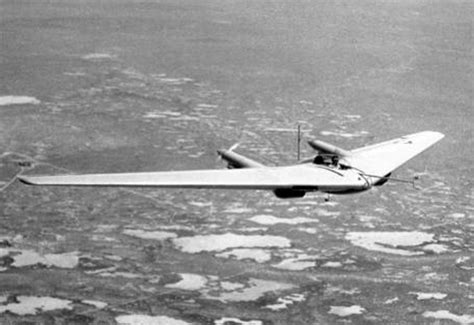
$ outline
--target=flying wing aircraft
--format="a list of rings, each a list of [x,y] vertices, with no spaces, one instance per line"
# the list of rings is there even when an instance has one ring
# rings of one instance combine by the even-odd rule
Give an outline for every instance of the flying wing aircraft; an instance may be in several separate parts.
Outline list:
[[[228,164],[229,169],[217,170],[197,170],[130,173],[88,174],[47,176],[19,176],[20,181],[29,185],[82,186],[154,187],[165,188],[196,188],[270,190],[279,198],[296,198],[303,197],[306,193],[319,191],[332,194],[347,194],[365,191],[374,186],[379,186],[388,181],[393,171],[443,138],[443,134],[432,131],[424,131],[384,142],[348,151],[322,141],[310,140],[309,145],[319,153],[315,157],[303,160],[292,166],[269,167],[235,152],[233,148],[226,150],[219,150],[218,153]]]

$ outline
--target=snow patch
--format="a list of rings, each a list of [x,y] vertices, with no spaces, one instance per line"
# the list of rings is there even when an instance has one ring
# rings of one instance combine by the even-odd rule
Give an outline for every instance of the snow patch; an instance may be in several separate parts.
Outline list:
[[[319,220],[315,219],[307,218],[303,217],[289,218],[281,218],[275,217],[271,215],[258,215],[253,217],[248,219],[248,220],[264,225],[272,225],[281,223],[285,224],[289,224],[293,225],[297,224],[315,222],[319,222]]]
[[[73,268],[78,265],[79,259],[78,252],[70,252],[62,254],[50,254],[42,255],[34,251],[30,250],[10,250],[9,254],[10,253],[21,253],[18,255],[13,255],[14,263],[13,261],[12,266],[17,267],[22,267],[31,265],[42,264],[46,266],[54,266],[60,268]]]
[[[211,104],[201,103],[196,106],[200,108],[204,108],[211,109],[219,107],[217,106],[219,105]]]
[[[75,71],[77,72],[64,72],[63,74],[67,76],[84,76],[87,74],[83,72]]]
[[[200,121],[200,118],[198,117],[186,115],[181,115],[183,116],[175,117],[170,118],[170,120],[175,121]]]
[[[425,245],[423,248],[424,251],[430,252],[438,254],[443,253],[449,251],[448,247],[446,245],[438,244],[427,244],[429,245]]]
[[[273,267],[280,269],[296,271],[304,270],[304,269],[313,267],[317,266],[315,261],[301,260],[303,259],[296,257],[298,258],[294,258],[286,259],[277,264],[273,265]]]
[[[360,294],[360,289],[355,287],[351,289],[345,289],[344,287],[340,286],[336,286],[328,285],[328,286],[325,291],[329,294],[334,293],[338,293],[347,295],[351,295]]]
[[[92,53],[82,56],[82,59],[89,60],[102,60],[113,59],[117,57],[115,56],[110,54],[104,53]]]
[[[393,297],[395,298],[388,299],[383,303],[386,304],[391,304],[400,300],[399,299],[398,297]]]
[[[351,120],[357,120],[361,118],[361,115],[355,114],[345,114],[347,115],[343,115],[347,118]]]
[[[4,248],[0,248],[0,258],[6,256],[10,254],[10,250]]]
[[[160,240],[164,240],[172,238],[176,238],[177,236],[175,233],[163,231],[147,231],[136,229],[128,229],[123,232],[123,233],[127,235],[144,239]]]
[[[222,318],[214,321],[214,325],[227,325],[228,323],[242,325],[263,325],[263,322],[258,320],[243,321],[237,318],[234,318],[224,317]]]
[[[117,255],[104,255],[104,259],[105,258],[109,260],[115,261],[119,261],[123,260],[123,258]]]
[[[426,273],[423,277],[426,281],[430,281],[437,282],[446,281],[450,275],[446,274],[439,273],[433,272],[429,273]]]
[[[239,214],[250,213],[254,211],[254,209],[247,208],[243,208],[236,207],[232,208],[229,208],[223,211],[225,213]]]
[[[326,217],[339,216],[340,214],[340,212],[333,211],[329,211],[324,209],[318,208],[319,209],[315,209],[314,212],[316,214],[319,216]]]
[[[207,294],[206,298],[214,299],[218,299],[225,302],[232,301],[252,301],[256,300],[262,296],[267,292],[287,290],[295,287],[291,284],[265,280],[251,278],[245,286],[245,287],[235,291],[227,292],[222,292],[217,296]]]
[[[0,96],[0,106],[15,105],[22,105],[27,104],[36,105],[40,103],[41,102],[37,99],[33,97],[25,96]]]
[[[319,231],[315,228],[305,228],[301,227],[297,229],[298,231],[305,232],[309,234],[315,234]]]
[[[354,305],[349,307],[341,306],[330,306],[331,309],[330,309],[328,313],[337,315],[341,317],[346,317],[346,316],[362,314],[362,312],[366,311],[365,309],[358,305]]]
[[[324,136],[333,136],[347,138],[351,138],[364,136],[369,134],[369,132],[365,131],[356,132],[354,133],[350,133],[338,131],[321,131],[320,134]]]
[[[111,266],[113,267],[107,267],[98,269],[83,271],[87,274],[93,275],[103,273],[109,273],[114,271],[118,268],[115,266]]]
[[[106,307],[107,305],[107,303],[99,301],[89,300],[82,300],[81,302],[84,304],[91,305],[99,309],[102,309]]]
[[[0,306],[0,313],[9,312],[13,313],[17,315],[33,315],[39,312],[45,311],[49,311],[57,309],[63,309],[72,310],[73,308],[71,305],[72,301],[50,297],[19,296],[16,298],[18,302],[10,303],[6,305]]]
[[[276,311],[285,309],[290,305],[294,304],[296,302],[301,302],[305,300],[305,296],[302,294],[296,294],[296,293],[284,297],[282,298],[278,298],[277,303],[263,307],[263,308],[267,308]]]
[[[143,278],[143,275],[129,272],[101,272],[97,275],[104,277],[121,277],[131,279]]]
[[[439,310],[437,311],[427,311],[422,314],[423,316],[427,318],[446,319],[451,320],[460,324],[473,324],[474,322],[474,316],[472,315],[465,314],[461,315],[457,315],[450,312],[446,310]]]
[[[193,81],[193,79],[184,77],[180,78],[171,78],[161,77],[156,79],[158,80],[158,81],[168,85],[182,85]]]
[[[402,246],[417,246],[429,242],[433,240],[434,235],[422,232],[413,231],[411,232],[350,232],[346,234],[345,239],[350,241],[354,245],[370,250],[382,252],[407,256],[419,255],[424,253],[419,251],[412,251],[400,248],[397,247]]]
[[[243,228],[236,229],[239,231],[244,232],[266,232],[268,229],[268,227],[245,227]]]
[[[343,266],[341,262],[337,261],[329,261],[321,265],[321,267],[334,268],[338,268]]]
[[[143,114],[143,118],[148,119],[154,119],[165,118],[168,116],[159,113],[153,112],[147,112],[144,116]]]
[[[136,314],[132,315],[122,315],[115,318],[116,322],[120,325],[190,325],[190,323],[165,316],[153,316],[145,315]]]
[[[287,128],[271,127],[267,127],[269,128],[265,128],[264,131],[271,132],[295,132],[298,130],[291,128]]]
[[[463,256],[456,259],[456,266],[464,270],[474,270],[474,259],[469,256]]]
[[[201,235],[190,237],[184,237],[173,239],[173,242],[176,247],[182,251],[188,253],[197,253],[205,251],[222,251],[230,248],[239,247],[289,247],[291,244],[290,240],[284,237],[276,236],[248,235],[241,235],[230,233],[218,235]]]
[[[409,292],[409,294],[412,294],[417,295],[417,300],[422,300],[435,299],[439,300],[444,299],[447,295],[448,294],[440,293],[432,293],[414,292]]]
[[[467,215],[464,213],[452,213],[446,216],[449,218],[457,219],[461,219],[465,217]]]
[[[226,291],[232,291],[244,288],[245,286],[245,284],[237,282],[222,281],[220,284],[221,288]]]
[[[189,201],[188,204],[199,207],[209,207],[213,205],[213,203],[208,201],[208,202],[191,201]]]
[[[252,249],[240,248],[238,249],[234,249],[228,252],[224,252],[222,253],[216,254],[216,257],[224,258],[228,258],[233,257],[239,260],[248,259],[252,259],[259,263],[263,263],[268,261],[272,258],[271,253],[265,250],[261,249]]]
[[[164,287],[186,290],[199,290],[205,287],[208,281],[207,281],[206,277],[202,276],[202,275],[186,273],[181,273],[183,274],[179,274],[182,278],[179,282],[171,284],[168,284]]]
[[[100,224],[95,227],[94,233],[101,233],[112,232],[116,230],[118,226],[116,225],[104,224]]]
[[[298,249],[289,249],[285,250],[279,250],[280,256],[284,259],[280,263],[272,265],[274,267],[279,269],[299,271],[308,268],[318,266],[315,260],[321,256],[307,254],[302,251]]]

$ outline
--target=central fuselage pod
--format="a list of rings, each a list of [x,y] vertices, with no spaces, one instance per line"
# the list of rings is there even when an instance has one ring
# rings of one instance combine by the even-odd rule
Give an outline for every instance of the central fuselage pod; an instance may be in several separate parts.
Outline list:
[[[330,168],[335,172],[341,174],[345,179],[353,181],[353,183],[358,185],[350,186],[320,186],[319,191],[330,194],[337,194],[341,195],[346,194],[350,194],[367,191],[373,186],[372,180],[361,173],[361,172],[354,169],[344,169]]]
[[[352,194],[366,191],[374,185],[372,179],[362,174],[361,172],[354,169],[342,169],[332,166],[328,166],[308,164],[306,166],[315,166],[312,168],[319,168],[324,169],[333,173],[342,179],[353,185],[343,185],[333,184],[329,185],[307,186],[303,187],[299,186],[295,186],[287,188],[282,188],[274,190],[273,193],[279,198],[285,199],[292,198],[299,198],[304,197],[307,192],[322,192],[330,194],[336,194],[340,195],[347,194]]]

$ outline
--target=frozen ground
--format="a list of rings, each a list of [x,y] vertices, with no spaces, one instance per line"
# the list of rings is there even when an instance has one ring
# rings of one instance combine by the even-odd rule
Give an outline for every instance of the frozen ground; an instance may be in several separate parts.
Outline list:
[[[245,324],[470,324],[474,322],[474,221],[472,105],[472,3],[468,1],[280,1],[168,1],[82,0],[24,1],[0,1],[0,223],[0,324]],[[295,126],[300,121],[306,138],[319,138],[349,149],[426,129],[444,132],[447,138],[396,173],[401,179],[420,174],[419,189],[391,182],[361,195],[334,197],[328,203],[318,194],[295,200],[280,200],[265,192],[131,189],[39,188],[12,182],[17,173],[119,172],[224,167],[216,158],[215,150],[239,142],[238,151],[269,165],[295,162]],[[313,154],[303,146],[304,156]]]

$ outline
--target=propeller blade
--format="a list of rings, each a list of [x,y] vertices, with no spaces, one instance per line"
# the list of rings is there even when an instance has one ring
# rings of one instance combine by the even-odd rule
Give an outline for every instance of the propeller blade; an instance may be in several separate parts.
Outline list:
[[[235,150],[239,145],[240,147],[240,143],[238,142],[234,144],[228,149],[228,151],[232,151]]]

